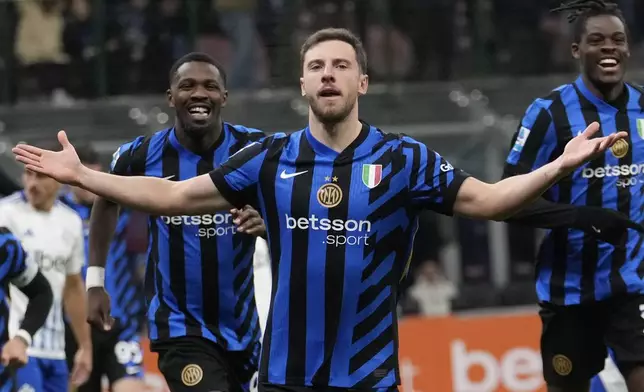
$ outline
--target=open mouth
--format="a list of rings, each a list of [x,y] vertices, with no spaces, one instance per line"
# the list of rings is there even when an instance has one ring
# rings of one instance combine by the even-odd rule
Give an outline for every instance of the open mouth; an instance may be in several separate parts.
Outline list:
[[[610,73],[615,72],[619,69],[620,65],[620,61],[616,58],[612,57],[608,57],[606,58],[602,58],[598,63],[599,68],[604,72]]]
[[[203,121],[209,118],[212,111],[208,105],[202,104],[196,104],[188,107],[188,112],[191,118],[197,121]]]
[[[332,87],[326,87],[319,91],[318,95],[321,97],[328,98],[337,97],[341,96],[341,92],[337,89]]]

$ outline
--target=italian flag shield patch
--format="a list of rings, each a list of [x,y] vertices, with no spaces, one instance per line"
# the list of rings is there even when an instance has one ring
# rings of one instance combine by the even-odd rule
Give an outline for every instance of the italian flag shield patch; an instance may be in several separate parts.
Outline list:
[[[380,183],[382,179],[382,165],[368,164],[364,164],[362,172],[362,181],[368,188],[372,189]]]

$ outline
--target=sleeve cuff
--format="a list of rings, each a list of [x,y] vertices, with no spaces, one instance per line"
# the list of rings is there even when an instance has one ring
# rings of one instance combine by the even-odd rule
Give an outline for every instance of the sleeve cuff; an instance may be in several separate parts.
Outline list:
[[[459,170],[454,172],[454,178],[450,184],[447,188],[444,195],[444,199],[442,205],[441,213],[448,216],[453,216],[453,208],[459,191],[463,183],[467,178],[471,177],[471,175],[465,172]]]
[[[221,170],[218,169],[210,172],[210,177],[218,191],[223,196],[226,201],[232,205],[237,208],[241,208],[248,204],[244,199],[241,192],[237,191],[230,186],[226,180]]]

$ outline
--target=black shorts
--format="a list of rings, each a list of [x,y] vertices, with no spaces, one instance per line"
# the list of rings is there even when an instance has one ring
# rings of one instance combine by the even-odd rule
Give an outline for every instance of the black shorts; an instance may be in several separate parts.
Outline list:
[[[644,365],[644,295],[623,295],[599,302],[590,304],[566,306],[559,306],[548,303],[541,303],[540,317],[543,325],[541,345],[544,378],[549,385],[558,386],[576,385],[589,380],[595,375],[603,370],[607,354],[607,347],[613,351],[616,363],[622,373],[626,375],[633,367]]]
[[[158,368],[163,375],[171,392],[209,392],[216,391],[239,392],[247,392],[250,388],[250,384],[256,380],[257,368],[256,364],[250,360],[253,356],[251,352],[238,352],[226,351],[216,344],[205,339],[194,337],[180,337],[152,343],[151,350],[158,353]]]
[[[142,364],[143,360],[143,354],[140,344],[139,334],[135,331],[129,331],[116,322],[111,331],[103,332],[91,327],[93,354],[93,367],[92,372],[87,382],[78,388],[78,392],[87,392],[100,391],[102,377],[106,376],[110,385],[121,379],[128,377],[142,378],[143,374]],[[71,371],[78,346],[70,326],[66,321],[66,354],[68,367]]]

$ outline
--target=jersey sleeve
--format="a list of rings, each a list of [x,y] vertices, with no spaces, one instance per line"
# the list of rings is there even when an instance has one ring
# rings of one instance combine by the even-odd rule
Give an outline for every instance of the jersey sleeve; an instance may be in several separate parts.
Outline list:
[[[415,142],[412,146],[410,154],[407,155],[409,164],[411,162],[410,187],[411,203],[419,207],[432,210],[445,215],[453,215],[453,207],[457,194],[463,182],[469,175],[461,170],[454,167],[440,155],[421,143]]]
[[[32,261],[28,257],[19,240],[5,228],[0,228],[0,281],[4,283],[8,281],[18,287],[23,287],[30,283],[36,275],[38,271],[37,265]]]
[[[249,144],[230,157],[224,164],[210,173],[210,176],[217,189],[228,202],[238,208],[240,208],[247,204],[257,206],[258,186],[260,170],[266,155],[268,143],[268,140],[262,143],[256,142]]]
[[[73,238],[74,238],[71,257],[69,261],[66,266],[66,271],[67,275],[75,275],[80,273],[85,262],[85,248],[84,237],[82,223],[79,219],[78,225],[74,225]]]
[[[139,147],[143,142],[145,138],[142,135],[132,141],[122,145],[113,153],[110,165],[110,173],[118,175],[136,175],[141,173],[133,173],[133,162],[136,156],[135,153]]]
[[[552,154],[557,145],[556,131],[552,117],[548,109],[538,100],[529,106],[512,140],[512,146],[506,160],[504,176],[528,173],[548,163],[551,159]]]

